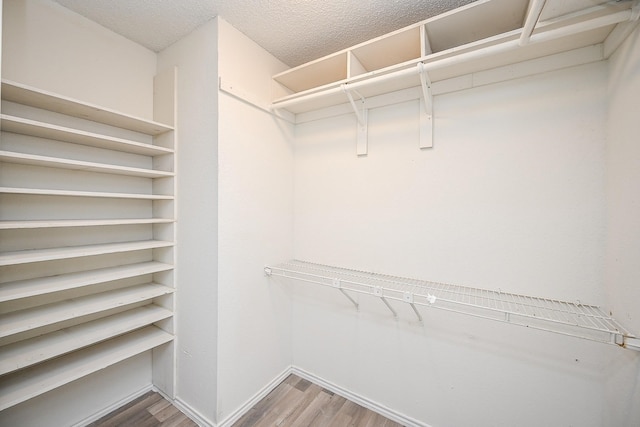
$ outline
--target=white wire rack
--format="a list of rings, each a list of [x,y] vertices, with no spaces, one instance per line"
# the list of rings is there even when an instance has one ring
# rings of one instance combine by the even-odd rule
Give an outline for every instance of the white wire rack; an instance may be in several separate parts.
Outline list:
[[[263,268],[268,276],[278,276],[335,288],[347,297],[357,308],[358,304],[350,293],[366,294],[380,299],[396,317],[397,313],[390,301],[400,301],[410,305],[419,321],[423,319],[416,306],[424,306],[527,327],[599,342],[613,344],[640,351],[640,340],[626,330],[616,321],[601,310],[598,306],[516,294],[393,276],[334,267],[295,260]]]

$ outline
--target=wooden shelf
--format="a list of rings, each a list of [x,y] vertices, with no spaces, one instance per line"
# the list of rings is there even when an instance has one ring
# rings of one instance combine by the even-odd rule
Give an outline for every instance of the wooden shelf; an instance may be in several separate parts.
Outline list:
[[[129,140],[84,131],[42,122],[24,118],[1,114],[0,117],[0,130],[7,132],[72,143],[94,147],[142,155],[153,156],[172,154],[174,150],[166,148]]]
[[[0,284],[0,411],[128,358],[173,341],[175,240],[175,160],[176,134],[173,126],[143,119],[4,79],[1,90],[3,104],[11,114],[0,114],[1,137],[8,142],[0,150],[0,165],[3,169],[0,185],[3,208],[0,231],[21,244],[10,251],[0,252],[0,266],[10,273],[11,281]],[[174,121],[176,86],[175,69],[169,69],[154,78],[154,113],[168,121]],[[160,356],[156,351],[149,355],[154,385],[169,396],[174,397],[175,346],[167,346]]]
[[[4,187],[0,187],[0,193],[10,194],[33,195],[55,196],[76,197],[112,198],[123,199],[157,200],[173,200],[174,196],[162,195],[126,193],[97,192],[91,191],[61,190],[45,189],[26,188]]]
[[[125,252],[163,248],[173,246],[173,242],[168,241],[151,240],[147,241],[140,241],[117,243],[111,243],[55,248],[8,252],[0,253],[0,266],[7,265],[14,265],[46,261],[58,260],[82,257]]]
[[[23,332],[92,314],[147,301],[160,296],[172,293],[174,290],[165,286],[152,284],[138,285],[126,288],[114,290],[64,301],[8,313],[0,316],[0,338],[6,337]]]
[[[53,220],[6,220],[0,221],[0,230],[7,229],[23,229],[46,228],[81,227],[110,226],[121,225],[161,224],[174,223],[175,219],[157,218],[143,218],[139,219],[83,219]]]
[[[68,383],[169,342],[173,340],[172,335],[154,326],[149,326],[140,330],[132,332],[48,361],[3,377],[0,383],[0,410],[6,409]]]
[[[150,274],[172,270],[172,265],[155,261],[105,268],[46,277],[41,277],[0,284],[0,302],[10,301],[68,290],[129,278]]]
[[[423,42],[421,41],[420,26],[414,26],[394,32],[361,44],[354,47],[350,50],[357,59],[357,63],[361,66],[358,68],[354,67],[350,70],[349,77],[354,77],[361,74],[382,69],[418,59],[424,55]]]
[[[347,78],[347,52],[341,52],[303,65],[273,76],[273,79],[293,92],[299,92],[333,83],[342,81]]]
[[[158,135],[173,130],[173,126],[167,125],[125,114],[106,108],[42,90],[15,82],[2,79],[2,99],[13,102],[92,121],[151,135]]]
[[[0,162],[46,167],[111,174],[149,178],[156,178],[171,177],[175,175],[173,172],[128,167],[106,164],[59,158],[29,154],[5,151],[0,151]]]
[[[150,304],[121,313],[57,331],[44,335],[0,347],[0,375],[4,375],[83,348],[149,325],[172,316],[172,312],[156,305]]]

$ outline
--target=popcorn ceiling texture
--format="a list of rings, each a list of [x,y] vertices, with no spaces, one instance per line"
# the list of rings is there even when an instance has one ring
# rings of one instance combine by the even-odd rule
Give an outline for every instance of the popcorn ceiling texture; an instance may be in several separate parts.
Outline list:
[[[138,0],[54,0],[58,3],[137,43],[157,52],[165,48],[214,17],[219,15],[250,38],[289,66],[295,66],[467,4],[475,0]]]

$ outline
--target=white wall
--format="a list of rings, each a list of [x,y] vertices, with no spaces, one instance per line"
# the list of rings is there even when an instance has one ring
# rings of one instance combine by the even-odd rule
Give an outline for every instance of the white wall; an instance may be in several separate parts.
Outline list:
[[[219,233],[218,320],[218,422],[228,420],[257,393],[291,364],[290,306],[288,290],[272,286],[263,273],[264,265],[281,261],[292,257],[292,189],[293,155],[291,142],[292,126],[266,112],[224,92],[219,93],[219,146],[218,229]],[[219,27],[219,75],[223,82],[231,83],[237,92],[250,94],[254,101],[266,105],[270,102],[270,77],[286,67],[222,19],[218,19]]]
[[[606,282],[612,314],[632,333],[640,336],[640,310],[638,304],[640,299],[640,148],[637,125],[640,97],[640,30],[636,28],[635,32],[609,60],[608,98],[609,102],[607,154],[607,260]],[[640,352],[622,351],[610,360],[606,373],[608,378],[606,391],[607,425],[616,426],[640,426]]]
[[[156,55],[151,51],[110,31],[103,27],[49,0],[11,0],[4,2],[2,78],[11,80],[54,92],[144,118],[152,119],[153,78],[156,68]]]
[[[217,372],[218,278],[218,163],[217,142],[218,122],[217,69],[217,20],[212,20],[160,53],[158,57],[158,71],[177,66],[178,70],[177,119],[178,139],[177,162],[178,179],[177,183],[178,207],[177,220],[176,317],[177,339],[177,372],[176,397],[178,401],[211,423],[215,422],[217,387]]]
[[[154,53],[103,28],[49,1],[27,0],[11,0],[3,2],[2,49],[2,78],[16,81],[119,110],[129,114],[150,117],[153,109],[153,77],[157,66]],[[0,425],[26,425],[31,426],[72,425],[151,386],[151,354],[148,352],[92,375],[0,413]]]
[[[355,157],[355,118],[351,115],[298,125],[296,131],[294,212],[295,258],[321,263],[545,297],[601,303],[604,299],[606,87],[607,65],[601,62],[436,97],[434,149],[418,151],[418,100],[369,111],[369,156]],[[359,313],[342,295],[298,283],[295,287],[293,317],[293,362],[300,368],[432,426],[519,426],[564,425],[601,426],[603,418],[604,360],[618,348],[425,309],[422,326],[404,306],[397,321],[380,301],[362,297]]]

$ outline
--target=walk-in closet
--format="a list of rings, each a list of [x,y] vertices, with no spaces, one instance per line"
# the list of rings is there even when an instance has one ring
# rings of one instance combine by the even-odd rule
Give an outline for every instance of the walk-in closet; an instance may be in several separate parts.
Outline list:
[[[254,410],[275,395],[316,389],[372,412],[369,426],[386,419],[409,427],[532,426],[633,427],[640,425],[640,137],[636,124],[640,103],[640,0],[477,0],[370,2],[367,14],[359,2],[246,2],[204,1],[2,0],[0,147],[0,426],[85,426],[143,396],[166,400],[199,426],[224,427],[262,416]],[[186,18],[202,21],[176,39],[156,47],[140,42],[173,30]],[[306,425],[349,425],[349,414],[329,418],[299,409],[296,418]],[[295,38],[308,18],[307,33],[322,26],[316,37]],[[298,425],[272,414],[274,425]],[[353,10],[353,32],[342,28]],[[263,26],[272,17],[282,17],[282,25]],[[396,19],[402,9],[412,17],[410,23]]]

